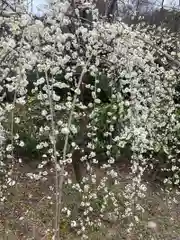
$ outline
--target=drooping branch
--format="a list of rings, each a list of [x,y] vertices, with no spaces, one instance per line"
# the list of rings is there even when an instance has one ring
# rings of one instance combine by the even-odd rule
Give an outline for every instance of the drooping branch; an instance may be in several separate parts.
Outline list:
[[[169,54],[164,51],[160,48],[158,47],[150,41],[146,39],[139,36],[136,36],[137,38],[143,41],[147,44],[151,46],[153,48],[160,54],[164,55],[167,59],[173,62],[176,66],[180,67],[180,61],[179,61],[175,59]]]
[[[136,34],[136,35],[135,37],[149,45],[154,49],[155,49],[157,53],[164,55],[167,59],[173,62],[176,66],[180,67],[180,61],[179,61],[176,59],[175,59],[169,54],[164,51],[159,47],[157,46],[152,42],[144,37],[141,37],[140,34]],[[124,27],[122,23],[119,21],[118,22]]]

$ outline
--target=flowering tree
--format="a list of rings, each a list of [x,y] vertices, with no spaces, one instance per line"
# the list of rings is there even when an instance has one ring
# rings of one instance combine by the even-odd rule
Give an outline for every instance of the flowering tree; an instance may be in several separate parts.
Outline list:
[[[109,206],[113,205],[113,213],[116,219],[130,218],[129,232],[133,228],[134,224],[139,221],[138,212],[144,210],[137,200],[144,197],[147,187],[142,181],[144,174],[154,168],[156,162],[160,160],[157,153],[162,149],[167,155],[166,163],[174,173],[165,179],[166,185],[179,184],[179,175],[178,158],[179,118],[174,100],[175,86],[177,82],[177,71],[180,63],[162,49],[152,44],[157,40],[151,38],[150,34],[134,30],[120,21],[109,23],[99,19],[98,12],[93,4],[84,3],[86,10],[91,16],[91,21],[81,17],[79,8],[67,1],[59,2],[54,0],[52,7],[43,19],[38,19],[26,13],[22,13],[0,18],[1,28],[1,54],[0,61],[2,102],[1,107],[1,164],[7,186],[16,184],[12,174],[16,161],[18,149],[27,147],[27,142],[23,131],[29,131],[29,136],[35,140],[35,148],[41,156],[42,161],[39,165],[39,174],[28,173],[29,178],[44,179],[43,168],[48,161],[52,162],[55,170],[55,185],[53,189],[55,195],[56,209],[54,239],[59,239],[59,224],[61,213],[70,219],[70,224],[84,239],[89,228],[100,226],[103,218],[109,210]],[[129,150],[129,161],[131,165],[130,182],[125,186],[124,190],[116,195],[111,188],[110,182],[117,186],[120,182],[120,173],[116,171],[114,167],[125,148]],[[80,193],[79,212],[76,216],[72,216],[72,209],[68,208],[63,201],[63,186],[68,186],[74,191]],[[164,61],[173,61],[174,68],[165,68],[155,64],[155,57],[156,53],[164,55]],[[78,183],[74,181],[68,170],[68,164],[73,164]],[[99,164],[104,174],[98,179],[95,168]],[[120,214],[122,206],[119,198],[125,199],[124,213]],[[20,113],[22,108],[27,110],[28,118],[24,120],[25,115]],[[6,102],[9,92],[13,98],[10,104]],[[82,174],[80,165],[85,166],[86,172]],[[98,211],[96,207],[100,198],[101,200]],[[104,153],[102,162],[100,158],[100,152]],[[2,187],[2,200],[5,200]],[[9,168],[5,167],[7,159]],[[170,169],[166,168],[161,170],[167,171]]]

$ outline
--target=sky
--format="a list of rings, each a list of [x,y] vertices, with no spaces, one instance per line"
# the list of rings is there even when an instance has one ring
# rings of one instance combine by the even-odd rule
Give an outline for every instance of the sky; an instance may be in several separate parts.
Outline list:
[[[48,4],[47,3],[47,0],[33,0],[33,12],[36,13],[40,13],[41,12],[40,9],[43,11],[44,5]]]
[[[45,5],[48,3],[48,0],[33,0],[33,12],[37,14],[42,14],[44,6]],[[178,6],[180,2],[180,0],[164,0],[164,5],[168,7],[167,8],[173,7],[174,6],[178,7]],[[161,5],[161,1],[163,0],[157,0],[156,3],[157,5]]]

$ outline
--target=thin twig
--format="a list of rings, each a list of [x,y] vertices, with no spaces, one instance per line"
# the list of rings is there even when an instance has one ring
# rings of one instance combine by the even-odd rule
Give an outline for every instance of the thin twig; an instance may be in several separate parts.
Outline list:
[[[53,154],[55,166],[55,179],[56,197],[56,207],[55,224],[55,231],[59,231],[58,219],[59,217],[59,201],[58,194],[59,190],[58,185],[58,170],[57,168],[58,164],[57,157],[56,140],[55,129],[54,112],[53,103],[50,90],[50,85],[48,75],[46,70],[45,72],[45,77],[47,85],[48,91],[48,95],[50,107],[51,121],[52,139],[53,137],[52,141],[53,149],[54,154]],[[56,239],[59,240],[59,238]]]
[[[12,157],[12,167],[11,172],[12,170],[11,174],[13,174],[15,164],[14,151],[14,114],[15,106],[17,98],[17,85],[14,92],[13,104],[13,108],[11,114],[11,145],[12,149],[11,153]],[[24,38],[24,32],[23,30],[22,37],[20,44],[21,49],[23,44]],[[8,94],[7,92],[6,94]]]
[[[73,116],[75,105],[77,99],[78,93],[78,89],[79,91],[83,78],[83,77],[87,70],[87,67],[91,60],[91,56],[86,63],[81,73],[77,86],[77,91],[75,91],[74,97],[73,99],[72,106],[68,121],[68,130],[69,130],[65,137],[65,141],[63,151],[63,162],[65,162],[66,158],[68,144],[69,136],[70,129],[73,117]],[[59,216],[60,216],[61,205],[62,201],[62,194],[64,179],[64,174],[65,168],[63,164],[60,171],[59,184]],[[59,238],[59,229],[58,232],[55,239],[58,240]],[[59,225],[60,223],[60,218],[59,220]]]

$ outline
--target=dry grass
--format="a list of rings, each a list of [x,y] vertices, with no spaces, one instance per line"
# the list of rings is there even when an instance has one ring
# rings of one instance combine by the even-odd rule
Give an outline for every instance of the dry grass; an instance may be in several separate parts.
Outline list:
[[[26,177],[25,173],[33,170],[31,168],[22,166],[15,170],[19,180],[17,184],[9,189],[9,193],[7,196],[7,201],[3,204],[0,205],[0,239],[18,240],[25,239],[52,239],[52,233],[54,213],[54,203],[53,192],[54,178],[53,174],[49,170],[48,181],[38,181],[32,180]],[[149,187],[146,198],[141,203],[144,207],[146,213],[139,215],[140,222],[135,228],[133,233],[128,236],[126,231],[128,223],[124,221],[108,221],[104,219],[102,227],[99,231],[95,229],[89,232],[89,239],[94,240],[108,239],[119,240],[136,240],[143,239],[148,240],[152,239],[167,240],[172,240],[180,238],[180,204],[175,204],[170,208],[168,204],[168,196],[162,191],[153,189]],[[79,239],[70,228],[68,219],[62,219],[60,228],[61,230],[61,235],[64,240],[75,239]],[[70,189],[66,188],[64,192],[64,201],[69,206],[73,207],[74,215],[78,214],[77,209],[78,196],[73,194],[73,193]],[[127,180],[124,178],[121,185],[112,188],[116,193],[123,191],[124,184]],[[148,228],[147,225],[148,221],[153,221],[157,223],[157,228],[153,230]],[[50,200],[49,196],[53,197]]]

